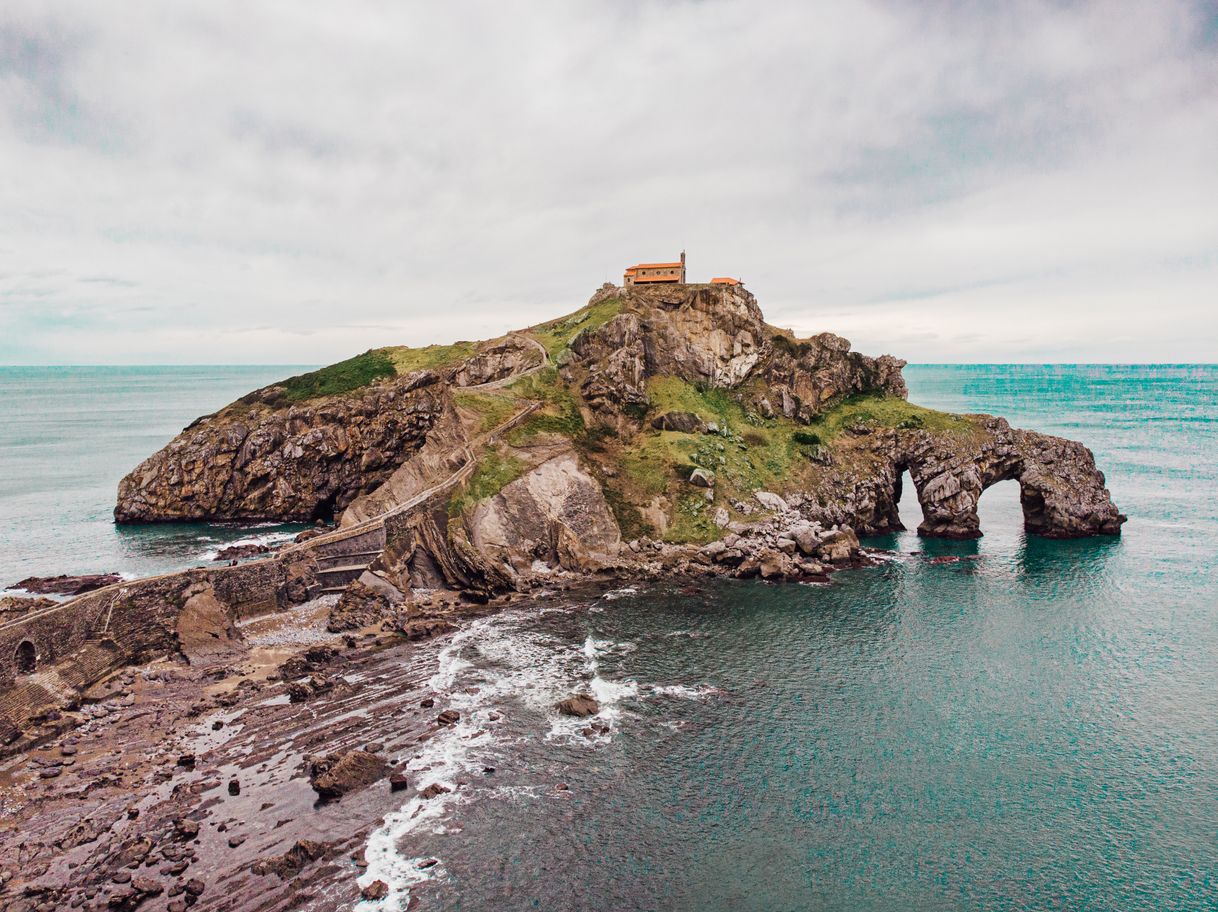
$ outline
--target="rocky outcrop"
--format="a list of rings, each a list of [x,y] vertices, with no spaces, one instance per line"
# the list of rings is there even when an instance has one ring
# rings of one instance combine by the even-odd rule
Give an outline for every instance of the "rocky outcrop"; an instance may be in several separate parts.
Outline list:
[[[351,792],[361,789],[386,776],[389,771],[389,766],[383,757],[365,750],[352,750],[342,754],[333,754],[310,763],[310,783],[322,800],[336,800]]]
[[[330,518],[362,494],[375,490],[425,439],[430,429],[450,405],[448,389],[434,373],[425,371],[371,385],[346,396],[311,400],[290,406],[238,403],[191,425],[163,449],[140,465],[120,482],[115,517],[120,522],[222,519],[305,521]]]
[[[380,484],[370,491],[355,498],[341,514],[340,526],[347,527],[388,512],[411,500],[449,477],[463,466],[470,457],[469,442],[463,426],[450,398],[446,398],[442,408],[429,429],[421,446],[415,450]]]
[[[842,396],[870,392],[878,392],[903,398],[908,394],[901,371],[906,362],[888,355],[873,358],[851,351],[849,341],[831,333],[824,333],[802,340],[771,328],[769,354],[748,397],[757,413],[767,417],[777,414],[807,422]]]
[[[622,311],[599,328],[577,335],[559,366],[565,381],[578,385],[586,401],[603,420],[621,425],[618,414],[636,415],[647,409],[646,380],[654,376],[674,376],[700,386],[738,389],[757,414],[810,420],[830,403],[846,395],[870,391],[904,397],[907,391],[900,371],[906,362],[887,356],[872,358],[850,351],[849,341],[828,332],[802,341],[765,323],[754,297],[740,285],[659,285],[603,289],[593,301],[609,294],[621,299]]]
[[[1026,532],[1055,539],[1118,534],[1125,518],[1116,508],[1090,450],[1080,443],[1031,431],[1012,429],[1004,419],[977,414],[961,431],[948,432],[909,428],[883,429],[856,426],[847,433],[847,439],[834,447],[814,489],[783,492],[788,502],[805,516],[827,525],[848,525],[864,535],[904,528],[897,511],[903,474],[907,471],[915,486],[924,518],[917,529],[924,536],[963,539],[981,536],[977,508],[982,492],[1000,481],[1015,480],[1020,486]]]
[[[523,336],[511,335],[500,341],[485,345],[474,355],[462,362],[451,374],[451,382],[458,387],[476,386],[506,380],[539,366],[546,360],[545,352],[538,344]]]
[[[620,545],[620,532],[599,484],[581,468],[577,457],[572,453],[565,453],[546,461],[475,507],[468,519],[470,539],[475,548],[490,559],[506,564],[518,572],[528,571],[537,560],[549,566],[578,571],[594,570],[615,563]]]
[[[49,594],[78,595],[120,582],[122,578],[116,574],[89,574],[76,576],[61,575],[52,577],[29,577],[13,584],[11,588],[39,595]]]

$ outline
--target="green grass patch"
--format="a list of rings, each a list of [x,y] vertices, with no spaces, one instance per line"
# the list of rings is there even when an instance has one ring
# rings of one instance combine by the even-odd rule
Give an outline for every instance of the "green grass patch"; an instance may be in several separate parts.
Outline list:
[[[823,442],[829,442],[844,429],[858,425],[882,428],[909,428],[940,432],[968,433],[976,431],[976,424],[967,417],[933,410],[912,404],[898,397],[867,395],[856,395],[844,399],[810,423],[804,434],[813,434]]]
[[[722,535],[722,530],[714,524],[712,517],[714,509],[713,503],[707,501],[701,493],[685,495],[679,498],[672,518],[672,522],[664,534],[664,540],[678,544],[704,544],[717,539]]]
[[[657,376],[647,380],[646,391],[654,414],[661,414],[672,411],[693,412],[705,421],[715,421],[722,427],[732,425],[739,426],[745,424],[745,411],[727,390],[716,388],[701,389],[686,381],[672,376]]]
[[[507,440],[514,445],[525,445],[541,433],[556,433],[575,439],[585,433],[585,424],[576,398],[561,380],[555,367],[551,365],[533,374],[521,378],[509,385],[508,389],[515,395],[529,399],[540,400],[545,405],[508,434]]]
[[[461,491],[450,500],[448,507],[448,515],[455,518],[479,502],[495,495],[507,485],[521,476],[525,465],[520,460],[497,449],[486,450],[481,456],[476,467]]]
[[[288,378],[277,385],[284,389],[283,397],[290,401],[297,401],[345,393],[365,386],[380,378],[396,376],[397,372],[393,362],[383,349],[375,349],[314,371]]]
[[[518,411],[518,400],[510,395],[483,392],[457,391],[454,395],[454,400],[457,406],[481,417],[480,432],[485,433],[490,431],[502,424]]]
[[[402,346],[394,346],[380,350],[389,358],[399,374],[403,374],[415,371],[441,368],[454,365],[472,356],[476,351],[478,343],[467,341],[460,341],[445,345],[433,345],[417,348]]]
[[[561,352],[569,346],[571,342],[580,332],[593,330],[603,325],[619,313],[622,307],[622,301],[617,298],[609,298],[594,305],[589,305],[567,316],[530,328],[527,332],[544,346],[551,359],[556,359]]]

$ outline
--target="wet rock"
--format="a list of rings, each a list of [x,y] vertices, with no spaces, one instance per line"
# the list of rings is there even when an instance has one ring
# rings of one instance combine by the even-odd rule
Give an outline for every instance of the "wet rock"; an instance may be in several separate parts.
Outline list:
[[[455,710],[449,709],[443,711],[438,715],[436,720],[438,724],[445,726],[455,724],[461,717],[459,712]]]
[[[395,792],[403,790],[409,787],[409,781],[405,771],[396,771],[390,775],[389,780],[391,791]]]
[[[435,701],[433,697],[428,697],[421,700],[419,704],[421,708],[427,709],[434,707]]]
[[[419,797],[425,800],[429,800],[442,794],[446,794],[452,791],[450,788],[439,783],[431,783],[419,792]]]
[[[187,841],[195,839],[198,835],[200,829],[200,825],[198,821],[187,818],[182,818],[175,822],[175,833],[179,838]]]
[[[558,711],[565,715],[576,717],[586,717],[594,715],[599,712],[599,704],[591,695],[584,693],[579,693],[560,701],[557,705]]]
[[[78,595],[121,582],[123,578],[117,574],[64,575],[49,577],[30,577],[13,584],[9,588],[18,589],[41,595],[49,594]]]
[[[212,561],[223,561],[238,560],[273,553],[279,547],[260,543],[248,543],[229,546],[219,549]]]
[[[275,874],[284,880],[294,876],[310,863],[325,856],[331,848],[330,844],[311,840],[299,840],[284,854],[261,859],[252,866],[253,872],[258,875]]]
[[[236,796],[240,794],[241,788],[239,780],[234,778],[229,781],[227,788],[228,794],[232,796]]]
[[[432,618],[420,617],[402,620],[395,630],[408,641],[417,641],[432,638],[456,630],[456,626],[449,621],[442,618]]]
[[[311,785],[322,799],[336,800],[349,793],[363,788],[384,777],[388,770],[388,765],[383,758],[363,750],[353,750],[340,755],[332,755],[312,763],[310,773]]]
[[[373,902],[381,900],[389,895],[389,886],[384,881],[376,880],[361,890],[361,898],[366,901]]]

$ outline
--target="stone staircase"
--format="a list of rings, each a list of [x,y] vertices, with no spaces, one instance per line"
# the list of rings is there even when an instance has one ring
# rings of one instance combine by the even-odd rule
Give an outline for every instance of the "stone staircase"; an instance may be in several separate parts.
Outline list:
[[[321,595],[341,592],[348,584],[358,578],[385,548],[385,533],[383,525],[378,525],[363,529],[351,535],[329,540],[313,549],[314,555],[318,563],[318,579]]]

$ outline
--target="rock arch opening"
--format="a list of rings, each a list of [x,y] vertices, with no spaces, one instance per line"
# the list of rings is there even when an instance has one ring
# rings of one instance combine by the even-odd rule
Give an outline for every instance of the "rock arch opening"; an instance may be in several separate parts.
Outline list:
[[[32,642],[28,640],[24,640],[17,647],[15,653],[15,663],[18,674],[31,674],[36,670],[37,664],[37,652],[36,648]]]
[[[896,528],[907,530],[917,529],[923,520],[923,510],[909,468],[905,466],[896,466],[893,489],[893,500],[897,522]]]

